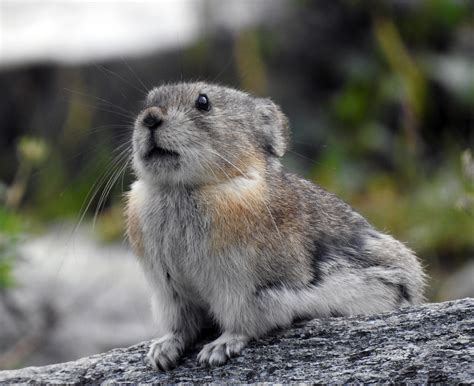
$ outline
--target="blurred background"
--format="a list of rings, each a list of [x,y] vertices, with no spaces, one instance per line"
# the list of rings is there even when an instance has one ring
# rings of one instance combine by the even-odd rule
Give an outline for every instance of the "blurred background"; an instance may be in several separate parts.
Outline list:
[[[467,0],[390,0],[368,1],[344,0],[322,1],[298,0],[242,1],[234,0],[114,1],[24,1],[0,0],[0,369],[65,361],[153,337],[146,285],[123,237],[122,197],[133,179],[126,157],[134,116],[149,89],[160,83],[200,79],[240,88],[275,100],[290,118],[294,145],[283,161],[287,167],[342,197],[380,229],[402,240],[419,254],[431,278],[426,295],[431,302],[474,296],[474,2]]]

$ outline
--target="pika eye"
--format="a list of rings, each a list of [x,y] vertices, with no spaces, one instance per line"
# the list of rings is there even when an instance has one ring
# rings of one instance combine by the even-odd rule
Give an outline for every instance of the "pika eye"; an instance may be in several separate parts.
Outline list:
[[[199,95],[195,103],[196,108],[202,111],[204,111],[208,112],[211,108],[211,106],[208,98],[206,94],[199,94]]]

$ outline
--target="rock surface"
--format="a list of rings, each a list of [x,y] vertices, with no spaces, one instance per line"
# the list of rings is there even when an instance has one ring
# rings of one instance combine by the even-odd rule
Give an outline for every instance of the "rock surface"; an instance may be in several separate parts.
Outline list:
[[[396,312],[367,317],[339,318],[316,320],[295,325],[289,330],[276,332],[249,345],[240,357],[235,358],[226,366],[210,369],[198,367],[195,357],[202,342],[186,355],[175,370],[165,373],[152,371],[147,364],[145,358],[150,342],[144,342],[128,348],[114,350],[68,363],[0,372],[0,382],[110,383],[115,382],[163,382],[167,383],[184,382],[296,382],[337,383],[360,382],[369,383],[406,382],[425,383],[429,382],[474,383],[474,350],[473,346],[474,326],[474,299],[459,300],[404,309]]]

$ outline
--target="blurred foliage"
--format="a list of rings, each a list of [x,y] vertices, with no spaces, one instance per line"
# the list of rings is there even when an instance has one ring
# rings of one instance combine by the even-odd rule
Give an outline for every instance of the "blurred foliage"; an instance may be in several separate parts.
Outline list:
[[[40,167],[47,157],[49,152],[48,147],[43,139],[30,137],[25,136],[25,137],[20,138],[17,148],[18,163],[19,163],[18,169],[14,179],[10,187],[6,191],[6,195],[5,202],[7,207],[15,209],[19,206],[24,196],[30,176],[34,168]]]
[[[126,152],[135,114],[147,88],[161,83],[190,79],[204,79],[244,89],[263,96],[271,96],[289,116],[293,132],[294,147],[283,160],[288,166],[339,195],[361,212],[376,226],[403,240],[421,256],[433,278],[431,297],[436,298],[438,281],[474,256],[474,235],[472,151],[474,144],[474,42],[474,3],[467,1],[437,0],[364,2],[355,0],[307,1],[288,1],[286,11],[278,18],[267,18],[257,25],[232,32],[206,23],[205,35],[199,37],[192,45],[135,59],[110,61],[102,65],[65,66],[41,65],[11,70],[0,75],[0,81],[9,110],[0,110],[5,134],[0,140],[0,179],[13,186],[19,181],[25,181],[17,206],[21,214],[39,223],[69,218],[77,225],[82,218],[93,219],[100,239],[111,242],[123,236],[122,195],[133,178],[126,168]],[[26,155],[17,159],[11,145],[24,135],[44,138],[26,144]],[[10,208],[3,216],[18,216]]]
[[[12,271],[13,265],[17,257],[16,247],[20,239],[23,226],[19,217],[5,208],[0,206],[0,289],[13,285]]]
[[[240,77],[241,87],[258,95],[261,95],[265,93],[267,89],[267,82],[265,64],[262,58],[258,31],[252,30],[247,30],[238,35],[235,45],[235,59]]]
[[[474,158],[471,150],[466,150],[462,153],[461,158],[462,168],[464,180],[464,191],[457,201],[457,208],[464,211],[470,215],[474,217]]]
[[[17,245],[20,240],[25,229],[25,224],[16,210],[21,203],[26,191],[31,174],[35,168],[39,168],[48,157],[49,149],[45,141],[39,138],[25,136],[20,138],[17,145],[17,150],[18,168],[13,181],[10,186],[0,183],[0,247],[0,288],[10,287],[13,283],[12,272],[13,265],[17,258]]]

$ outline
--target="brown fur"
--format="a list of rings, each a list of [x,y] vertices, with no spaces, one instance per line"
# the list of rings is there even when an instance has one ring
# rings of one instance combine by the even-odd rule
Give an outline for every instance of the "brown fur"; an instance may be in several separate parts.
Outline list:
[[[257,250],[270,249],[274,252],[270,255],[262,253],[260,259],[249,262],[255,275],[256,282],[261,285],[274,281],[286,281],[294,283],[307,283],[311,278],[311,263],[308,259],[303,247],[305,244],[304,233],[296,220],[295,206],[291,203],[295,198],[282,197],[278,207],[271,207],[270,195],[275,193],[270,192],[266,180],[262,178],[253,186],[235,190],[228,186],[224,187],[213,185],[201,189],[201,198],[203,206],[210,215],[210,225],[211,249],[217,255],[221,254],[230,248],[243,246]]]
[[[210,213],[211,225],[211,243],[213,250],[217,253],[231,245],[240,245],[252,242],[255,230],[262,226],[265,218],[264,213],[265,208],[264,203],[264,186],[260,186],[256,189],[247,191],[245,194],[238,194],[234,192],[224,191],[219,191],[219,188],[206,188],[203,192],[202,198]]]
[[[138,208],[138,200],[132,193],[128,193],[126,197],[126,228],[127,236],[129,240],[131,246],[135,254],[141,258],[144,254],[144,250],[143,237],[139,219]]]

